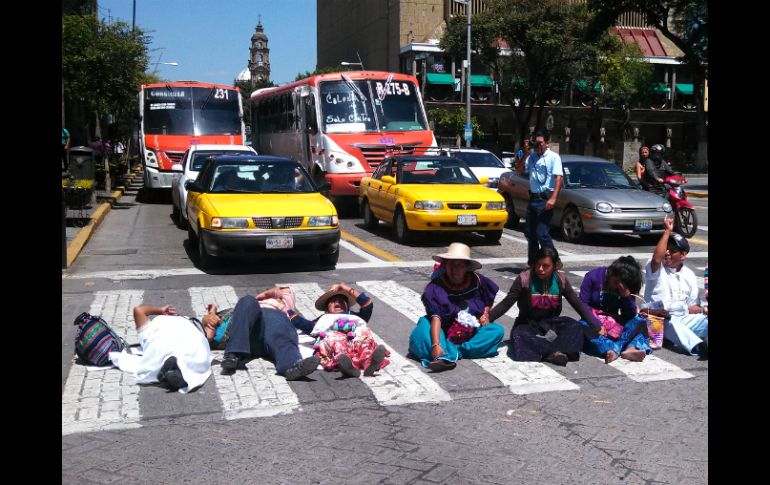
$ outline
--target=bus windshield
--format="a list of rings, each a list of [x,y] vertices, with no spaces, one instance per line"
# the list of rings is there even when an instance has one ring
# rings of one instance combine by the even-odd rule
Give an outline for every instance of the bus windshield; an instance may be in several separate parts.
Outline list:
[[[349,133],[387,131],[408,131],[427,130],[427,123],[417,96],[417,92],[413,83],[404,81],[388,81],[383,80],[328,81],[320,83],[320,100],[324,133]]]
[[[179,87],[168,85],[162,88],[145,89],[145,98],[143,120],[145,134],[170,135],[241,135],[238,93],[234,90],[218,88],[188,87]]]

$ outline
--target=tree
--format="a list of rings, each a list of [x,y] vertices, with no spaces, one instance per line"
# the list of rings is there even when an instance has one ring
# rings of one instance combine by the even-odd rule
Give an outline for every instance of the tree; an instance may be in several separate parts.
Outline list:
[[[461,140],[464,135],[464,127],[466,119],[466,111],[463,106],[455,111],[451,112],[443,108],[433,108],[428,110],[428,118],[434,122],[436,135],[443,137],[460,137]],[[485,136],[475,115],[471,120],[474,140],[481,140]]]
[[[253,82],[250,80],[248,81],[235,81],[234,86],[240,90],[242,98],[242,106],[244,122],[245,126],[250,127],[251,125],[251,120],[250,97],[253,92],[258,89],[276,86],[272,81],[268,80],[257,81]]]
[[[696,107],[696,130],[698,142],[696,158],[696,166],[701,170],[705,170],[707,163],[707,148],[708,144],[706,118],[703,103],[703,88],[708,77],[708,10],[706,0],[588,0],[589,6],[598,12],[592,25],[592,32],[596,34],[606,30],[615,23],[620,15],[626,12],[639,12],[644,14],[648,25],[655,28],[683,52],[679,60],[687,65],[693,74],[693,91]]]
[[[140,85],[148,79],[145,72],[148,64],[147,48],[151,39],[138,28],[134,31],[124,22],[105,23],[92,15],[69,15],[62,17],[62,82],[64,99],[73,106],[75,112],[79,113],[87,129],[90,125],[89,117],[95,116],[95,135],[101,136],[100,116],[107,113],[111,113],[119,124],[127,118],[132,117]],[[85,135],[90,139],[90,128]]]
[[[315,75],[322,74],[337,72],[342,72],[349,71],[349,68],[339,65],[337,66],[330,66],[318,68],[313,71],[299,72],[295,77],[294,81],[298,81]]]

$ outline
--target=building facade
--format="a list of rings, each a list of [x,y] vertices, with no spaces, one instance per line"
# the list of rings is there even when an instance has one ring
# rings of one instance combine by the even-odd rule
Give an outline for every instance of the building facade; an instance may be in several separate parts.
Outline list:
[[[252,83],[259,83],[268,82],[270,78],[270,59],[268,39],[260,20],[256,26],[256,30],[251,39],[251,46],[249,50],[250,54],[248,68],[250,75],[250,79]]]

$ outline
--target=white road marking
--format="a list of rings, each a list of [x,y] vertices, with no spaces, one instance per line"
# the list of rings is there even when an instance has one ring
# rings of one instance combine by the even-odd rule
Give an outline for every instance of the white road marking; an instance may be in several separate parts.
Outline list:
[[[501,346],[496,357],[472,360],[480,367],[491,374],[516,394],[522,394],[562,390],[576,390],[580,387],[542,363],[516,362],[507,357],[507,346]],[[364,288],[371,288],[372,293],[415,323],[425,312],[418,293],[391,280],[381,281],[356,282]],[[518,308],[515,304],[506,314],[514,318],[518,313]],[[498,292],[496,296],[496,303],[506,295],[502,292]]]
[[[97,279],[101,278],[113,281],[157,279],[163,277],[168,277],[194,275],[203,275],[204,273],[194,268],[177,268],[179,269],[156,270],[107,271],[81,274],[63,274],[61,279]],[[387,261],[337,263],[336,270],[355,269],[409,268],[418,267],[433,267],[435,263],[433,260],[422,260],[420,261],[401,261],[393,262]],[[645,261],[649,258],[651,253],[647,252],[639,253],[612,253],[590,254],[578,254],[570,255],[560,250],[560,258],[563,263],[599,262],[606,261],[613,261],[621,256],[630,255],[638,260]],[[521,257],[483,258],[477,260],[484,265],[493,265],[526,264],[526,256]],[[709,252],[688,252],[688,258],[708,258]]]
[[[575,275],[581,278],[584,278],[588,271],[570,271],[570,273]]]
[[[138,396],[139,388],[133,375],[121,371],[114,367],[88,367],[75,363],[73,358],[62,396],[62,435],[80,432],[100,431],[114,429],[137,428],[141,426]],[[143,290],[98,291],[88,312],[94,315],[101,315],[114,331],[131,343],[138,340],[133,321],[133,307],[140,304],[144,294]]]
[[[515,241],[526,245],[529,242],[525,239],[524,239],[512,236],[506,233],[503,233],[502,237],[506,239]]]
[[[698,229],[708,232],[708,227],[706,226],[698,226]]]
[[[221,375],[221,365],[212,365],[212,373],[224,410],[223,415],[226,420],[254,417],[269,416],[288,413],[299,407],[299,399],[283,376],[277,375],[275,367],[272,362],[260,358],[248,361],[246,371],[240,369],[230,376]],[[233,308],[239,299],[232,286],[219,286],[217,287],[192,287],[188,289],[193,308],[200,319],[205,312],[206,304],[213,303],[220,309]],[[214,359],[221,362],[224,351],[211,351]]]
[[[608,365],[626,374],[631,379],[637,382],[647,382],[674,379],[683,379],[695,377],[693,375],[685,371],[674,365],[659,358],[654,355],[649,355],[641,362],[634,362],[619,358]],[[603,363],[605,359],[596,358]]]
[[[519,310],[518,306],[515,302],[511,307],[505,314],[515,320],[518,315]],[[507,293],[503,291],[498,291],[494,301],[494,306],[501,302],[507,295]]]
[[[339,245],[343,247],[348,250],[370,262],[374,262],[375,263],[379,262],[383,262],[383,260],[375,257],[368,253],[362,250],[353,244],[340,238]]]
[[[371,390],[378,402],[383,405],[398,405],[410,403],[447,401],[451,399],[449,393],[442,389],[435,381],[422,371],[412,362],[388,346],[391,353],[389,358],[390,364],[379,371],[375,377],[359,377]],[[297,295],[297,309],[307,318],[314,318],[320,314],[314,307],[315,300],[325,292],[316,283],[305,283],[292,285]],[[368,293],[381,299],[381,292],[378,283],[384,282],[364,282],[355,283]],[[369,327],[378,342],[385,344],[384,340],[374,332],[378,322],[374,321]],[[387,303],[392,306],[391,302]]]

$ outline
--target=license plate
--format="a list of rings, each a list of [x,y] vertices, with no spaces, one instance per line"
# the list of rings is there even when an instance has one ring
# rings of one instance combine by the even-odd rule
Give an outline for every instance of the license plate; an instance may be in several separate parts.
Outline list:
[[[635,221],[634,231],[650,231],[652,228],[652,219],[639,219]]]
[[[477,224],[477,220],[476,215],[458,215],[457,218],[457,224],[460,226],[468,226],[475,225]]]
[[[268,237],[266,240],[266,249],[286,249],[293,248],[293,237],[289,236],[290,237]]]

